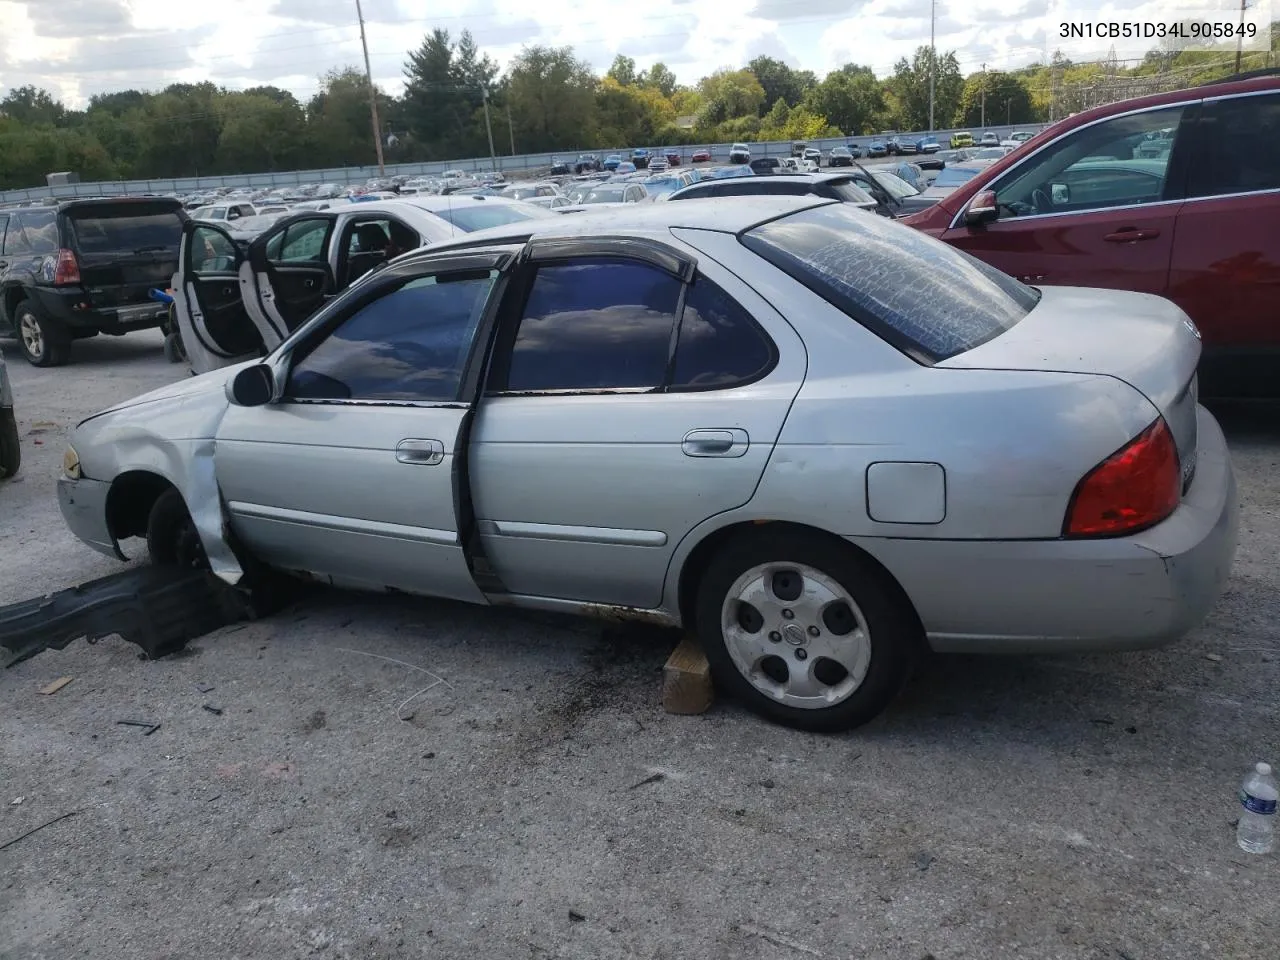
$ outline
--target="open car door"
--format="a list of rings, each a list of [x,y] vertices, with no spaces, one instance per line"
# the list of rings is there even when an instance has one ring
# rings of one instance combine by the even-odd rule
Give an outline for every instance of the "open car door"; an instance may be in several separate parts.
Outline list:
[[[238,271],[243,255],[230,235],[223,229],[208,222],[188,221],[183,226],[178,270],[172,281],[176,320],[192,372],[198,375],[261,356],[263,352],[263,342],[243,303]]]
[[[240,277],[245,290],[246,308],[267,350],[272,350],[312,315],[336,290],[332,260],[332,244],[337,216],[331,213],[309,212],[302,215],[286,218],[249,243],[247,261],[240,266]]]

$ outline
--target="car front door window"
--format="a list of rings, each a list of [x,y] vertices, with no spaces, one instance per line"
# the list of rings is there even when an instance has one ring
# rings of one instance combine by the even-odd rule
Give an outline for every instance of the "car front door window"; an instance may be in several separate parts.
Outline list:
[[[468,275],[458,278],[432,276],[414,279],[368,303],[296,361],[287,380],[286,397],[297,400],[346,400],[447,402],[457,401],[461,375],[480,319],[496,279],[495,271],[482,276]]]
[[[1011,171],[995,186],[1000,219],[1091,210],[1158,202],[1167,197],[1165,174],[1178,138],[1183,105],[1108,119],[1068,134]],[[1162,136],[1167,130],[1170,148],[1154,155],[1144,147],[1152,136]]]

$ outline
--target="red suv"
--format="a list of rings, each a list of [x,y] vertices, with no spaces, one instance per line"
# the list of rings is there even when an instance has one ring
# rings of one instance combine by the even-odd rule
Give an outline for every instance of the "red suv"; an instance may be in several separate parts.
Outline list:
[[[1114,103],[1076,114],[1047,129],[931,207],[902,221],[968,252],[1027,283],[1105,287],[1158,294],[1177,302],[1200,328],[1205,345],[1200,374],[1202,395],[1280,394],[1280,71],[1273,70],[1190,89]]]

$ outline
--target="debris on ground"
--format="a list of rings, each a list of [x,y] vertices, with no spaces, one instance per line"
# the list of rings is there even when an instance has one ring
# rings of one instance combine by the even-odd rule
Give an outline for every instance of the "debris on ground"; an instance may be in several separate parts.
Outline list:
[[[74,810],[46,822],[0,845],[0,851],[14,845],[49,826],[73,816],[81,811]]]
[[[586,920],[586,916],[572,909],[568,911],[569,920],[572,922],[582,922]]]
[[[202,709],[217,716],[221,716],[224,712],[222,708],[206,703],[202,705]]]
[[[39,693],[46,696],[55,694],[60,690],[72,682],[74,678],[69,676],[65,676],[53,681],[44,687],[40,688]]]
[[[664,773],[657,772],[642,780],[631,785],[629,789],[633,790],[643,786],[658,782],[666,778]]]
[[[122,725],[145,728],[143,736],[150,736],[160,728],[162,723],[158,722],[135,720],[119,720],[115,723]]]
[[[936,861],[936,856],[927,851],[921,851],[916,858],[916,867],[923,872],[928,870],[932,863]]]
[[[1218,662],[1222,661],[1223,657],[1218,654],[1210,653],[1205,655],[1205,659],[1214,662]]]
[[[21,805],[25,800],[25,796],[19,796],[10,801],[10,805]]]

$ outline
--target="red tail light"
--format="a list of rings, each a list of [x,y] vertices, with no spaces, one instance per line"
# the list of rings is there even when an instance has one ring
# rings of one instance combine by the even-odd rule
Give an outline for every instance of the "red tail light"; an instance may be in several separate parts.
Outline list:
[[[54,286],[78,284],[82,281],[79,266],[74,254],[71,250],[63,248],[58,250],[53,279]]]
[[[1064,535],[1068,537],[1104,537],[1130,534],[1157,524],[1173,512],[1180,500],[1179,458],[1174,440],[1163,418],[1159,418],[1131,442],[1098,465],[1079,482],[1071,499],[1064,526]]]

